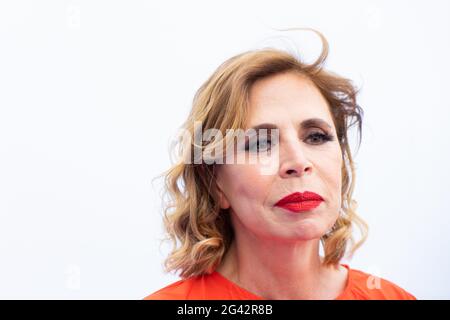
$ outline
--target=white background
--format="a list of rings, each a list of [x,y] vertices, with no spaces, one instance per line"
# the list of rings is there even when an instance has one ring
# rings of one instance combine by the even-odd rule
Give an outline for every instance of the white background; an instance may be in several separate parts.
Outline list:
[[[351,79],[362,88],[359,102],[365,111],[362,144],[355,158],[358,172],[355,196],[359,203],[359,212],[370,225],[369,239],[350,262],[351,267],[378,275],[394,282],[421,299],[450,298],[450,162],[449,141],[450,1],[281,1],[33,1],[1,0],[0,5],[0,298],[51,299],[139,299],[178,279],[177,275],[163,274],[162,265],[168,246],[159,246],[162,229],[160,197],[161,180],[151,180],[169,166],[168,144],[189,112],[195,91],[223,61],[240,52],[255,48],[275,37],[291,39],[277,42],[279,47],[293,40],[306,61],[313,61],[320,51],[320,42],[314,34],[307,32],[276,33],[273,28],[312,27],[324,33],[331,45],[327,68]]]

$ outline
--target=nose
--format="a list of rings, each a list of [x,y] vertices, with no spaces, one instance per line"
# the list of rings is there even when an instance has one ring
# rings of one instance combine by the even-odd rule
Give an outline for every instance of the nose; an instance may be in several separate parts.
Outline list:
[[[280,168],[279,175],[283,178],[296,177],[300,177],[306,174],[310,174],[312,170],[312,164],[309,159],[301,143],[298,139],[291,139],[290,141],[286,141],[280,148]]]

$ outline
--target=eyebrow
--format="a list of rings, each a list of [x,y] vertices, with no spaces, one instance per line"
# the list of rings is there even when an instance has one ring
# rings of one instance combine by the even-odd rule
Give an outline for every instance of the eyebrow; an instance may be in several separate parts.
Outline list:
[[[332,129],[332,127],[329,123],[322,119],[318,118],[311,118],[305,120],[301,122],[300,127],[303,129],[307,129],[313,127],[317,127],[324,126],[330,128],[328,129]],[[270,123],[264,123],[257,125],[250,128],[255,130],[262,129],[277,129],[277,125]]]

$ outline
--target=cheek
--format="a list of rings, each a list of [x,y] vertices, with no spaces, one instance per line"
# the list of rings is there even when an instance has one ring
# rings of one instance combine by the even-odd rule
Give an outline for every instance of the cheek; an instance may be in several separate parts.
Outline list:
[[[320,163],[321,168],[326,171],[327,175],[334,180],[338,180],[341,174],[341,168],[343,163],[342,159],[341,150],[339,144],[336,142],[328,148],[319,153],[315,155],[316,159],[316,163]]]
[[[330,161],[326,167],[328,179],[331,181],[336,188],[340,188],[341,184],[342,172],[341,173],[342,167],[342,163],[341,158],[340,156],[336,156],[335,158]]]
[[[341,189],[342,183],[342,171],[341,173],[343,163],[340,151],[340,149],[336,149],[329,153],[328,157],[323,157],[320,166],[320,171],[327,187],[329,192],[337,202],[340,202]]]
[[[250,208],[254,209],[264,204],[268,194],[273,178],[267,175],[260,175],[260,168],[256,165],[236,165],[229,168],[227,176],[228,176],[228,181],[227,186],[230,204],[236,210],[242,209],[245,210]]]
[[[339,145],[336,146],[331,146],[310,154],[310,158],[315,168],[315,172],[314,177],[317,178],[318,188],[324,188],[323,192],[325,192],[332,202],[340,199],[342,180],[342,164],[343,164]]]

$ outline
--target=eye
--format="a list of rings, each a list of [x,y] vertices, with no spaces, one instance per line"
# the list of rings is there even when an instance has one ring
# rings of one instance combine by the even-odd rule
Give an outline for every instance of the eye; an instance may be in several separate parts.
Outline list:
[[[254,152],[267,151],[271,149],[272,143],[270,139],[266,138],[257,138],[259,139],[255,142],[257,143],[248,144],[250,143],[248,141],[245,145],[245,150],[247,151]]]
[[[329,141],[333,141],[334,139],[335,138],[331,135],[327,133],[318,132],[314,132],[308,136],[306,140],[312,141],[311,144],[316,145],[324,144],[325,143]]]

